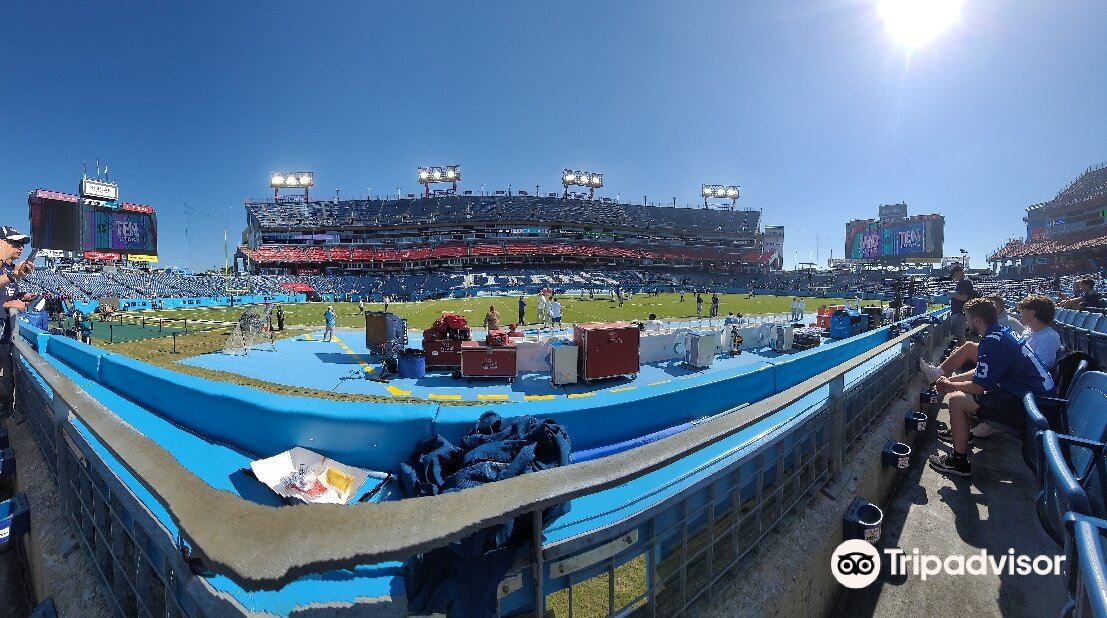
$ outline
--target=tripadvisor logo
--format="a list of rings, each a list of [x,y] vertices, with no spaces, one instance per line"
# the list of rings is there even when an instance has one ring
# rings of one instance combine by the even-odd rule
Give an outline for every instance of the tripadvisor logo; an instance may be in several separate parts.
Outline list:
[[[1032,556],[1017,554],[1010,548],[1005,554],[993,555],[984,550],[970,555],[955,554],[944,557],[922,553],[916,548],[908,552],[898,548],[885,548],[883,559],[888,561],[889,574],[893,576],[908,575],[918,577],[923,581],[937,574],[956,575],[1062,575],[1065,558],[1063,555],[1044,555]],[[854,539],[845,541],[836,548],[831,557],[831,571],[837,581],[847,588],[860,589],[870,585],[879,577],[883,560],[880,551],[868,542]]]

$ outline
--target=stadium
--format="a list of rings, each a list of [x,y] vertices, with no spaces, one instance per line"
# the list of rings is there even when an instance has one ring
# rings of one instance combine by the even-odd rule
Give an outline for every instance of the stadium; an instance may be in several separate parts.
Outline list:
[[[1088,2],[1004,7],[958,0],[867,0],[826,8],[716,2],[685,12],[661,5],[475,3],[454,8],[342,3],[271,9],[200,2],[188,5],[14,4],[6,13],[5,181],[0,189],[0,449],[0,617],[617,618],[768,616],[1107,616],[1107,164],[1090,164],[1103,155],[1102,83],[1107,7]]]
[[[908,216],[906,203],[881,206],[879,217],[846,224],[846,258],[827,270],[782,271],[783,228],[762,228],[761,212],[722,204],[695,208],[626,203],[571,191],[542,197],[506,190],[483,196],[455,188],[404,197],[320,201],[297,195],[244,201],[242,240],[224,269],[198,274],[157,267],[157,209],[118,200],[118,184],[103,177],[84,177],[76,194],[38,188],[27,195],[32,245],[43,257],[20,289],[44,300],[20,314],[17,402],[71,522],[115,613],[204,615],[309,613],[331,606],[368,614],[522,615],[539,605],[556,615],[618,615],[648,608],[660,615],[695,613],[712,602],[720,580],[751,578],[781,559],[752,553],[770,531],[787,530],[797,510],[835,514],[847,539],[880,536],[879,507],[893,508],[899,476],[876,461],[848,469],[847,458],[868,449],[909,453],[938,419],[918,363],[939,353],[952,334],[942,262],[944,217],[937,214]],[[457,466],[440,452],[485,436],[485,448],[506,449],[496,436],[535,431],[538,418],[544,430],[522,473],[501,471],[515,453],[492,468]],[[972,275],[979,291],[1015,301],[1060,282],[999,268]],[[1100,358],[1101,313],[1062,311],[1057,326],[1070,348]],[[326,516],[333,533],[305,536],[293,523],[319,501],[348,505]],[[326,463],[326,501],[294,488],[312,457]],[[807,582],[833,603],[848,603],[824,576]],[[278,564],[242,550],[258,546],[290,555]],[[1073,187],[1094,187],[1095,168],[1062,193],[1071,204]],[[787,596],[756,601],[765,612],[794,602]],[[218,505],[225,518],[204,517],[196,503]],[[845,490],[846,473],[864,481],[864,493]],[[456,513],[429,526],[424,509]],[[1065,525],[1055,518],[1042,523],[1059,540]],[[1026,456],[1041,475],[1049,452]],[[820,553],[818,536],[801,543],[804,552]]]

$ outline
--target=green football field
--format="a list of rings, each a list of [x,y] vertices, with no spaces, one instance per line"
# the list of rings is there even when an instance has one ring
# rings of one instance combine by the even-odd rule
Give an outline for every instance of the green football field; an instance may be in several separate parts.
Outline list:
[[[628,320],[644,320],[652,312],[663,318],[696,317],[696,304],[691,294],[686,295],[683,303],[676,293],[664,293],[656,297],[639,294],[625,301],[621,307],[606,296],[591,299],[570,295],[560,297],[564,323]],[[480,326],[490,306],[495,306],[501,315],[501,322],[506,325],[517,320],[517,296],[510,297],[447,299],[402,303],[390,303],[388,310],[408,320],[410,328],[427,329],[444,311],[464,315],[472,326]],[[745,315],[755,315],[788,313],[791,297],[757,295],[749,298],[745,294],[720,294],[720,317],[731,311]],[[234,321],[244,311],[243,307],[227,308],[175,309],[131,313],[137,315],[194,320]],[[321,327],[327,303],[283,304],[287,325]],[[358,313],[357,303],[329,303],[334,307],[339,327],[363,327],[365,321]],[[806,298],[805,310],[812,314],[820,305],[841,304],[846,300],[835,298]],[[526,316],[528,324],[537,321],[537,296],[525,296],[527,304]],[[703,315],[707,317],[710,306],[710,296],[704,295]],[[366,310],[382,310],[382,303],[366,303]],[[881,305],[880,301],[863,301],[863,305]]]

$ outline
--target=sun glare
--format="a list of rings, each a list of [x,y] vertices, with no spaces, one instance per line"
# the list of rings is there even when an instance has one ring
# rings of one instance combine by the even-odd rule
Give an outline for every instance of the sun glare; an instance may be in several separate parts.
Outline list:
[[[905,46],[914,49],[924,45],[957,23],[960,17],[963,0],[878,0],[879,13],[890,36]]]

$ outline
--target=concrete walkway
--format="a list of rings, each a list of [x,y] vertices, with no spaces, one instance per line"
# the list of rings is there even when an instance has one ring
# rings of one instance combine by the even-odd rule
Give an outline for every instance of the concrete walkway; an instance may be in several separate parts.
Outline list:
[[[940,556],[980,554],[981,549],[998,558],[1014,548],[1015,554],[1061,556],[1064,552],[1043,531],[1036,515],[1035,500],[1038,484],[1021,457],[1021,441],[1005,435],[978,441],[972,456],[973,477],[954,480],[933,470],[927,465],[913,465],[910,474],[904,478],[892,502],[885,512],[882,547],[897,547],[910,554],[914,547],[921,553]],[[1017,575],[936,575],[924,582],[917,576],[890,576],[886,559],[880,580],[866,589],[843,592],[833,615],[868,615],[896,617],[916,615],[939,616],[1057,616],[1068,599],[1063,576]],[[936,438],[932,429],[926,441],[918,444],[922,462],[930,453],[951,449]],[[938,419],[948,424],[948,411],[943,408]]]

